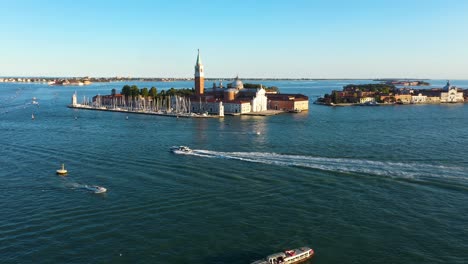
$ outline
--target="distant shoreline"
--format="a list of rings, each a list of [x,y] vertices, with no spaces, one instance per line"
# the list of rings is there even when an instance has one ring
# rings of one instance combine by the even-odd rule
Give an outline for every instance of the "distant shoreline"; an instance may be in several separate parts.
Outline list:
[[[195,79],[191,77],[187,78],[177,77],[85,77],[57,76],[53,77],[37,76],[0,76],[0,82],[45,82],[61,80],[76,80],[84,78],[88,78],[92,82],[123,82],[127,81],[156,82],[191,81]],[[431,79],[396,78],[392,79],[384,78],[380,79],[370,78],[270,78],[248,77],[244,77],[245,80],[274,81],[335,81],[358,80],[369,80],[377,82],[387,80],[433,80]],[[208,81],[231,80],[235,78],[234,77],[222,77],[204,78]]]

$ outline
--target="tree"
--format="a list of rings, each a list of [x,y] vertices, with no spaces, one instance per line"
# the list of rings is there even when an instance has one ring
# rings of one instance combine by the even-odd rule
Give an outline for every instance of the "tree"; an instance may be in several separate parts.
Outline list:
[[[116,94],[116,89],[115,88],[111,90],[112,97],[113,96],[117,95]]]
[[[157,91],[156,87],[153,86],[149,91],[149,96],[153,98],[157,97]]]
[[[130,95],[131,93],[132,98],[138,97],[138,96],[140,92],[137,86],[136,85],[132,85],[134,86],[131,86],[130,91]]]
[[[147,98],[149,94],[148,88],[144,87],[144,88],[140,90],[140,94],[145,98]]]
[[[338,93],[337,91],[333,91],[331,96],[332,100],[333,103],[337,104],[342,102],[342,98],[341,97]]]
[[[123,86],[121,93],[122,94],[126,96],[127,97],[129,97],[131,94],[131,87],[128,85],[124,85],[126,86]]]

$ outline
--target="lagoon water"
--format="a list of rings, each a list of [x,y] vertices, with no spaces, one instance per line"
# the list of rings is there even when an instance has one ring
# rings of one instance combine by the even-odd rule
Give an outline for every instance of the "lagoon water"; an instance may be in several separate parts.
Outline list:
[[[179,119],[155,116],[135,115],[117,113],[68,109],[72,93],[77,90],[79,97],[110,93],[111,88],[121,89],[123,83],[94,84],[86,87],[52,87],[41,84],[0,84],[0,263],[248,263],[280,250],[308,245],[317,252],[311,263],[468,263],[468,105],[413,105],[377,107],[328,107],[311,104],[317,97],[349,83],[368,81],[348,81],[270,81],[263,84],[279,86],[283,93],[304,93],[310,97],[310,112],[265,117],[226,117],[222,119]],[[160,89],[191,87],[191,82],[135,83],[140,87],[153,85]],[[167,150],[174,145],[188,145],[196,151],[191,155],[173,155]],[[92,194],[83,185],[99,185],[108,188],[107,194]],[[54,174],[63,162],[70,173],[65,178]],[[452,81],[456,85],[468,89],[468,81]],[[37,97],[40,106],[31,105],[31,97]],[[435,80],[432,85],[441,87],[445,82]]]

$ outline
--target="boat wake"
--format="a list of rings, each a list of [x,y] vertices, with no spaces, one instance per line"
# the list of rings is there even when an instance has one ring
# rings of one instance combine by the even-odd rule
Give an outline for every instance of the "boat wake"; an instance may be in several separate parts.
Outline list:
[[[96,193],[103,193],[107,191],[107,189],[106,188],[94,185],[81,184],[76,182],[67,182],[66,184],[65,182],[65,187],[72,189],[75,189],[84,190]]]
[[[448,180],[465,181],[468,185],[468,172],[465,168],[453,166],[428,164],[424,163],[413,163],[391,162],[356,159],[342,158],[334,158],[307,156],[301,155],[290,155],[273,153],[257,152],[221,152],[205,150],[194,150],[187,155],[200,156],[198,157],[229,159],[282,166],[292,166],[345,173],[371,174],[390,177],[411,179],[438,178],[444,178]]]

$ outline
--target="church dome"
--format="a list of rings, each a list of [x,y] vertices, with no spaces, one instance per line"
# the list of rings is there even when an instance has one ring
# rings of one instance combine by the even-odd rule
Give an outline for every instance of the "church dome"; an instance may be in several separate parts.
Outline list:
[[[234,81],[231,83],[231,87],[234,88],[239,89],[243,89],[244,87],[243,83],[237,76]]]

